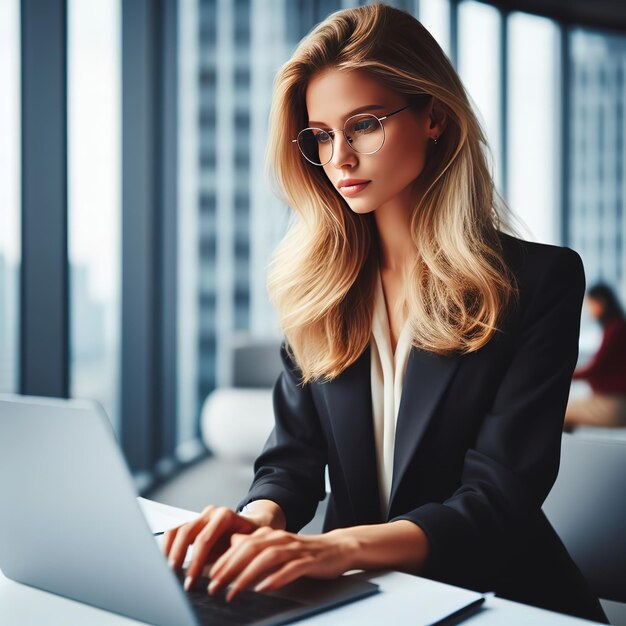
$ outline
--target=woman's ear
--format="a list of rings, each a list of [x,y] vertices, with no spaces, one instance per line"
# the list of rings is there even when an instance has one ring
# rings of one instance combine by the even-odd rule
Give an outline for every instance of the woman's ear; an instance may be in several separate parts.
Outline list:
[[[447,124],[448,118],[447,112],[440,102],[435,98],[433,97],[429,106],[429,129],[432,138],[437,138],[441,136]]]

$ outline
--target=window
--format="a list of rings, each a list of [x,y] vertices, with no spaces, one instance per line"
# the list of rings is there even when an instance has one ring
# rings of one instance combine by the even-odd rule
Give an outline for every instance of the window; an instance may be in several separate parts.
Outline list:
[[[450,5],[449,0],[420,0],[419,5],[419,20],[435,39],[446,54],[450,57],[452,46],[450,28]]]
[[[624,133],[626,37],[578,29],[570,34],[569,41],[571,77],[569,92],[570,111],[569,118],[569,156],[570,160],[568,244],[580,253],[584,263],[588,287],[599,281],[606,282],[616,290],[622,304],[626,304],[626,277],[624,261],[626,252],[626,212],[624,208],[624,185],[626,178],[624,166],[625,137]],[[588,316],[585,308],[581,333],[581,349],[583,353],[595,350],[600,340],[599,326]]]
[[[498,10],[486,4],[468,0],[459,4],[459,18],[458,71],[469,94],[482,127],[486,134],[493,159],[492,164],[496,186],[502,189],[500,170],[502,163],[501,127],[502,123],[500,105],[502,87],[500,77],[501,70],[499,49],[501,38],[500,15]]]
[[[612,283],[626,294],[624,270],[624,243],[626,227],[624,204],[624,152],[625,146],[624,127],[625,87],[624,66],[626,59],[626,38],[578,30],[570,36],[572,72],[570,94],[572,109],[570,118],[571,176],[570,196],[572,201],[569,237],[584,258],[589,281],[601,279]]]
[[[21,125],[20,106],[20,43],[19,0],[0,0],[0,83],[2,90],[0,101],[0,288],[0,392],[18,392],[19,378],[19,276],[21,257],[21,230],[20,226],[21,204],[21,168],[20,129]]]
[[[287,210],[268,187],[264,166],[268,116],[272,85],[277,68],[286,60],[302,26],[307,32],[314,24],[313,6],[307,6],[306,15],[295,14],[291,3],[276,2],[262,3],[251,2],[221,3],[214,0],[181,0],[178,5],[179,27],[178,97],[179,151],[178,197],[178,379],[177,454],[182,458],[193,453],[201,407],[208,393],[221,384],[228,384],[230,338],[239,330],[264,336],[277,334],[275,314],[267,298],[266,283],[268,258],[286,229]],[[340,8],[340,1],[318,6],[323,15]],[[206,36],[212,29],[220,34],[216,37]]]
[[[95,398],[101,402],[115,427],[119,429],[119,375],[121,258],[120,219],[121,122],[120,3],[108,0],[71,0],[68,4],[68,182],[69,224],[71,356],[70,365],[71,396]]]
[[[201,242],[215,237],[216,211],[216,197],[214,188],[200,190],[200,172],[215,170],[217,154],[215,142],[207,140],[203,146],[201,139],[205,133],[205,126],[198,124],[201,103],[205,110],[215,111],[214,99],[216,78],[215,68],[206,58],[201,62],[199,55],[200,46],[213,51],[216,43],[215,30],[215,2],[199,2],[195,0],[180,0],[178,7],[178,254],[177,282],[178,286],[177,309],[178,328],[177,337],[177,421],[176,426],[177,454],[181,460],[193,457],[196,452],[195,440],[198,432],[199,404],[198,380],[201,375],[214,375],[200,372],[199,353],[203,349],[202,338],[207,335],[200,328],[199,311],[206,311],[205,320],[212,321],[215,310],[214,292],[202,290],[199,285],[201,273],[199,250]],[[210,122],[214,126],[214,112]]]
[[[560,172],[558,165],[560,158],[560,79],[558,58],[559,42],[559,31],[557,25],[549,19],[514,12],[509,18],[508,59],[509,87],[508,100],[508,202],[512,209],[528,227],[529,232],[521,234],[534,240],[546,243],[560,243],[560,193],[559,188]]]

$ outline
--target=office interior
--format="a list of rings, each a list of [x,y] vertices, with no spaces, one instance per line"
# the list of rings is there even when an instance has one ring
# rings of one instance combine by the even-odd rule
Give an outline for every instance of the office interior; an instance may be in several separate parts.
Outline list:
[[[252,479],[252,463],[272,424],[271,388],[279,372],[280,329],[266,293],[266,271],[270,256],[289,224],[289,209],[275,196],[265,170],[267,123],[274,74],[306,33],[332,11],[360,4],[355,0],[0,0],[0,393],[94,399],[102,405],[110,419],[139,494],[195,511],[211,503],[235,506]],[[619,0],[561,1],[396,0],[388,2],[415,15],[435,37],[460,74],[482,122],[491,149],[494,181],[515,216],[522,238],[574,248],[583,259],[588,287],[602,280],[626,303],[626,5]],[[626,467],[626,428],[583,428],[573,434],[579,441],[608,442],[623,452],[605,488],[626,491],[617,469]],[[626,624],[626,584],[596,586],[608,616],[616,624]],[[590,359],[601,342],[601,329],[585,308],[581,319],[580,364]],[[626,514],[607,497],[600,518]],[[610,574],[626,576],[623,552]],[[320,530],[322,509],[306,531]],[[585,383],[572,386],[572,394],[586,394]]]

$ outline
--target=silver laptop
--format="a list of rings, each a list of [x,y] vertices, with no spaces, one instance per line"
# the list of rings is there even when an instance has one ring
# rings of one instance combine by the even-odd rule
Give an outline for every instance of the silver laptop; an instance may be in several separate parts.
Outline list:
[[[7,578],[138,620],[160,626],[195,626],[199,624],[282,624],[377,592],[376,585],[347,576],[331,581],[301,580],[278,591],[265,594],[246,592],[229,604],[222,597],[208,597],[204,584],[187,594],[182,588],[183,573],[175,574],[167,564],[138,505],[132,480],[104,410],[94,401],[64,400],[0,394],[0,567]]]

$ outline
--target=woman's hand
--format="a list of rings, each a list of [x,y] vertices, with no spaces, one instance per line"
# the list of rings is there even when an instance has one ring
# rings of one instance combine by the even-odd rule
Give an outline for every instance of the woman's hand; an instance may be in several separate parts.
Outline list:
[[[419,526],[408,520],[397,520],[381,524],[357,526],[338,529],[319,535],[304,536],[265,527],[260,528],[249,534],[232,534],[231,545],[214,564],[209,573],[212,580],[208,593],[213,594],[227,586],[231,586],[226,597],[230,601],[241,591],[254,585],[255,591],[270,591],[281,587],[303,576],[332,579],[351,569],[393,569],[418,574],[423,571],[430,552],[430,544],[424,532]]]
[[[334,531],[320,535],[303,536],[267,527],[261,527],[251,533],[237,533],[231,535],[231,545],[214,564],[209,574],[212,581],[208,589],[211,595],[231,584],[226,598],[229,602],[241,591],[253,585],[256,591],[267,591],[279,588],[303,576],[329,579],[337,577],[352,568],[352,558],[357,548],[357,542],[349,536],[338,531]]]
[[[229,548],[232,535],[244,536],[258,530],[261,526],[252,518],[240,515],[231,509],[224,507],[207,506],[202,512],[198,518],[181,526],[168,531],[164,534],[163,551],[173,569],[177,570],[182,567],[188,548],[193,543],[194,548],[192,561],[187,570],[187,575],[185,581],[185,589],[190,589],[201,574],[204,565],[208,562],[213,562]]]
[[[205,564],[213,562],[229,548],[232,534],[236,533],[245,535],[253,532],[263,526],[274,528],[284,528],[286,524],[284,513],[278,504],[270,500],[260,500],[252,501],[243,509],[247,512],[239,514],[231,509],[225,507],[207,506],[197,519],[164,533],[163,552],[169,559],[170,564],[176,571],[182,567],[189,546],[194,544],[193,560],[187,570],[184,589],[189,590],[200,575]]]

